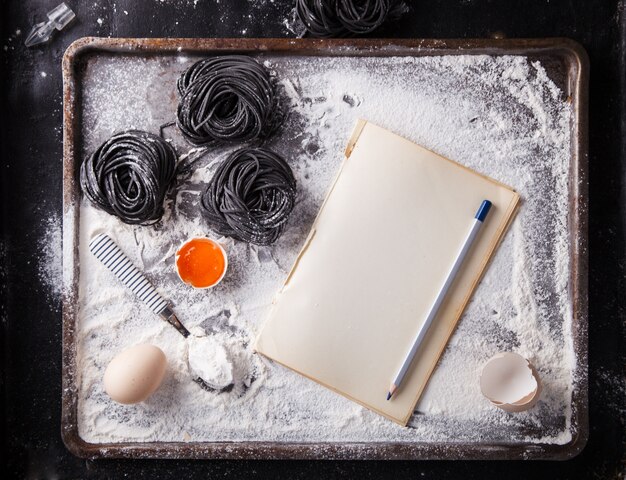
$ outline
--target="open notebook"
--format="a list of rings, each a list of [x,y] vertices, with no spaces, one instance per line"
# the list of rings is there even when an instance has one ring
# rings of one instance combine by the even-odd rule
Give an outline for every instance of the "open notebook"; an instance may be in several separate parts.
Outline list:
[[[405,426],[462,312],[513,216],[520,196],[508,187],[368,122],[359,120],[346,150],[346,158],[313,226],[309,236],[283,287],[274,300],[270,314],[256,342],[256,351]],[[388,388],[403,361],[471,226],[475,212],[483,199],[490,199],[493,207],[441,308],[401,387],[390,402],[385,399]]]

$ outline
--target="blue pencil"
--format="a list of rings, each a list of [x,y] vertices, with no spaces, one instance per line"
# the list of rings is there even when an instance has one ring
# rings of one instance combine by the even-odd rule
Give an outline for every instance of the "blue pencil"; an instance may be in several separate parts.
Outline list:
[[[425,321],[419,330],[417,334],[410,350],[389,389],[386,400],[390,400],[394,393],[400,386],[415,356],[442,304],[444,299],[452,284],[462,264],[477,236],[480,229],[488,214],[492,204],[489,200],[483,200],[474,218],[474,221],[465,241],[462,246],[432,306]]]

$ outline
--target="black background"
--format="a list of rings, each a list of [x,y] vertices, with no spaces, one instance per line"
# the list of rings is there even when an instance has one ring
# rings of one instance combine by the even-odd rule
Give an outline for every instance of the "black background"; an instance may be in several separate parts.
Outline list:
[[[586,0],[425,0],[410,2],[411,11],[376,34],[381,37],[466,38],[491,36],[498,31],[509,37],[570,37],[582,43],[591,58],[590,118],[589,329],[590,440],[585,450],[573,460],[565,462],[412,462],[186,461],[86,461],[74,457],[64,448],[60,435],[61,364],[61,328],[60,301],[38,277],[39,261],[36,246],[46,229],[45,218],[61,215],[62,115],[61,56],[68,45],[77,38],[88,35],[130,37],[274,37],[295,36],[283,25],[292,8],[291,0],[198,0],[195,6],[193,0],[67,0],[78,16],[75,22],[42,48],[26,49],[22,43],[30,27],[61,0],[14,1],[2,3],[1,38],[2,100],[0,138],[2,231],[0,281],[3,358],[2,394],[5,468],[11,478],[163,478],[177,476],[187,478],[427,478],[625,478],[626,362],[625,334],[626,273],[625,219],[626,191],[625,57],[626,7],[616,1]]]

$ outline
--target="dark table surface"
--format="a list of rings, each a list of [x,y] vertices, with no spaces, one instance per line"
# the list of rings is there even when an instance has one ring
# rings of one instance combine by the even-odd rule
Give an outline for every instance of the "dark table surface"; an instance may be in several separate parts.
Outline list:
[[[50,219],[60,218],[62,198],[62,95],[61,58],[67,45],[82,36],[150,37],[294,37],[289,28],[293,0],[67,0],[77,13],[77,20],[42,48],[26,49],[22,43],[30,27],[61,0],[2,1],[1,38],[2,106],[0,127],[2,240],[0,244],[0,308],[3,355],[2,382],[4,465],[11,478],[202,478],[508,478],[625,478],[626,368],[625,339],[626,271],[625,216],[626,208],[626,73],[625,66],[626,8],[623,2],[594,0],[448,0],[414,1],[407,15],[376,33],[381,37],[465,38],[488,37],[499,31],[509,37],[570,37],[584,45],[591,60],[590,115],[589,358],[590,438],[586,449],[576,458],[566,462],[374,462],[225,461],[86,461],[70,455],[60,438],[61,371],[61,323],[59,290],[41,275],[42,268],[61,270],[60,260],[44,265],[41,250],[42,238],[49,235]],[[47,249],[58,250],[59,235],[42,240],[52,242]]]

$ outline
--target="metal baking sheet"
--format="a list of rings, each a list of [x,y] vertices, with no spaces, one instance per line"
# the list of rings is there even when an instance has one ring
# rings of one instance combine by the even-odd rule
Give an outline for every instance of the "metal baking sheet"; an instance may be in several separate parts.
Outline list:
[[[433,40],[424,39],[402,40],[387,40],[241,39],[124,39],[82,38],[68,48],[63,61],[64,95],[64,264],[63,325],[63,368],[62,437],[69,450],[80,457],[91,458],[115,457],[132,458],[160,458],[357,459],[567,459],[577,454],[585,445],[588,433],[587,382],[587,101],[588,61],[584,50],[575,42],[565,39]],[[80,192],[77,173],[81,160],[81,71],[87,59],[100,55],[130,54],[143,56],[174,55],[181,52],[199,56],[226,53],[325,56],[426,56],[459,55],[521,55],[541,61],[552,79],[568,96],[572,104],[569,222],[571,243],[571,262],[570,283],[573,315],[572,332],[577,361],[572,396],[572,440],[566,445],[543,444],[407,443],[372,442],[360,443],[198,442],[158,442],[95,444],[86,442],[79,436],[77,420],[78,392],[76,381],[76,325],[78,309],[78,233]]]

